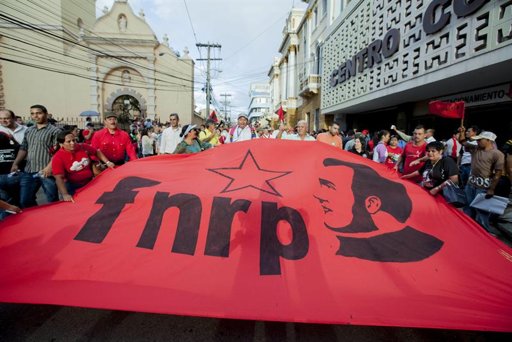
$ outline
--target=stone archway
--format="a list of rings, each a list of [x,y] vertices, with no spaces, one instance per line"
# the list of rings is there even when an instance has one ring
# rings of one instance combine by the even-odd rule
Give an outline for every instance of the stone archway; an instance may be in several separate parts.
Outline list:
[[[125,118],[125,121],[141,118],[141,113],[140,104],[138,100],[134,97],[130,95],[122,95],[115,99],[112,106],[111,111],[118,115],[118,119]]]
[[[132,89],[126,88],[122,88],[124,89],[119,89],[114,92],[110,94],[106,101],[105,107],[104,107],[106,111],[112,111],[116,112],[116,110],[121,110],[118,108],[114,109],[114,105],[117,99],[119,105],[120,97],[124,103],[125,99],[126,100],[130,101],[130,107],[137,103],[138,107],[137,109],[140,113],[140,117],[145,119],[147,110],[147,105],[146,101],[141,94]],[[129,99],[132,98],[136,101],[131,100]]]

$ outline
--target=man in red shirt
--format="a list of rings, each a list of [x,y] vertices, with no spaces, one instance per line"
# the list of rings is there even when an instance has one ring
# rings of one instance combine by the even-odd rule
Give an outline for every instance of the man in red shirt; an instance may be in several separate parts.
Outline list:
[[[406,175],[418,170],[423,166],[424,162],[428,159],[426,155],[426,147],[427,143],[425,141],[425,130],[422,125],[418,125],[413,132],[413,136],[412,140],[405,145],[403,153],[399,159],[396,164],[395,169],[398,170],[398,166],[402,160],[404,160],[403,169],[403,174]],[[414,178],[409,179],[417,183],[422,181],[421,175]]]
[[[117,123],[117,115],[111,112],[105,114],[104,126],[106,127],[94,133],[91,143],[92,147],[100,150],[107,158],[110,161],[117,165],[121,165],[124,164],[127,155],[130,161],[137,159],[137,157],[135,149],[128,134],[124,131],[118,128]]]

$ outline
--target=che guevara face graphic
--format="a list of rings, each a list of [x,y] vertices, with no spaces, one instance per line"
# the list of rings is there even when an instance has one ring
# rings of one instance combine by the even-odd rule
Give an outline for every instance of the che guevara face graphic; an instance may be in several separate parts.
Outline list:
[[[335,167],[331,167],[329,168],[323,168],[319,175],[318,182],[319,189],[314,196],[324,211],[324,221],[325,227],[335,231],[344,230],[340,227],[347,227],[352,219],[352,208],[354,201],[354,196],[351,189],[351,179],[343,179],[340,176],[340,169]]]
[[[340,244],[337,254],[343,256],[383,262],[408,262],[419,261],[429,257],[437,252],[443,245],[442,241],[431,235],[427,234],[407,225],[407,221],[412,211],[412,202],[402,184],[390,180],[381,176],[368,166],[347,162],[332,158],[328,158],[323,161],[323,166],[318,179],[318,190],[313,196],[318,202],[324,212],[324,226],[330,231],[336,233]]]

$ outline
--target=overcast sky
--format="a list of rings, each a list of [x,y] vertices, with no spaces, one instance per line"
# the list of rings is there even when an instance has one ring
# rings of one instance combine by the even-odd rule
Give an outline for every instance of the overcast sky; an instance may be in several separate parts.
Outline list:
[[[160,41],[166,32],[169,37],[170,47],[182,53],[184,47],[188,47],[191,56],[194,60],[200,58],[192,28],[186,10],[186,4],[199,43],[217,43],[222,45],[222,50],[214,56],[224,59],[211,65],[222,72],[212,72],[214,77],[212,81],[214,94],[219,103],[225,100],[219,94],[228,93],[232,94],[231,100],[232,116],[241,111],[246,112],[249,104],[249,87],[252,82],[268,82],[267,74],[275,56],[280,55],[277,51],[282,40],[282,33],[288,13],[292,7],[304,8],[308,5],[299,0],[132,0],[127,0],[136,14],[143,8],[148,23]],[[114,0],[97,0],[97,13],[99,17],[104,6],[112,7]],[[197,90],[204,86],[205,76],[196,68],[195,75]],[[204,107],[205,94],[198,91],[195,97],[197,106]],[[195,62],[200,69],[206,69],[206,62]],[[204,48],[201,55],[207,56]]]

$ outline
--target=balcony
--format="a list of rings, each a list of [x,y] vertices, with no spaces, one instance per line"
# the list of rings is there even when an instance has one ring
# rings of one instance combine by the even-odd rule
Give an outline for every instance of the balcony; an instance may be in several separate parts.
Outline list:
[[[300,91],[299,96],[306,98],[311,97],[315,95],[319,92],[321,84],[321,75],[312,74],[307,77],[300,80]]]

